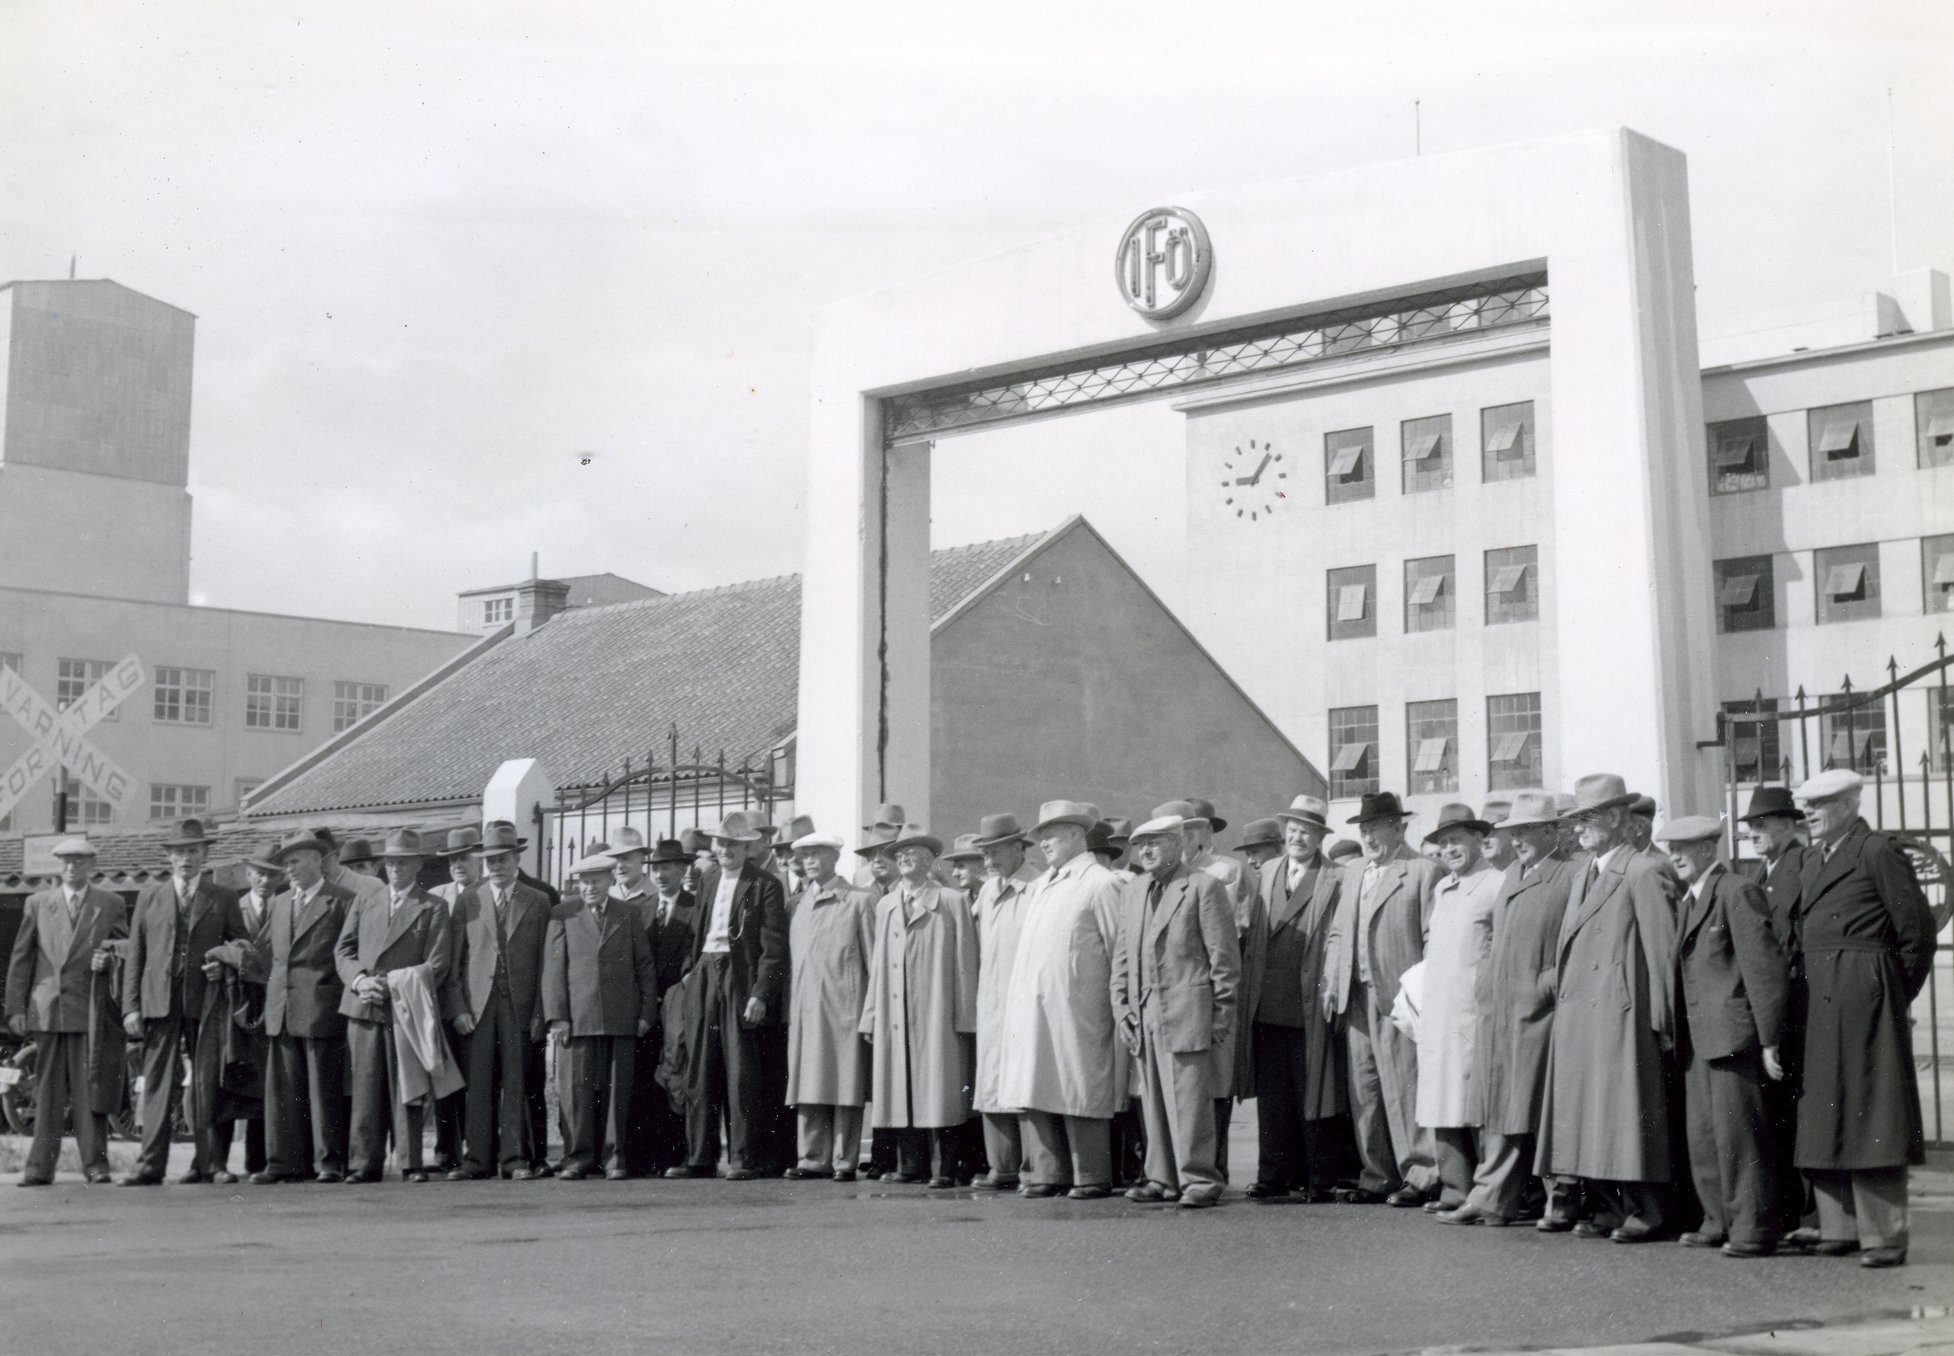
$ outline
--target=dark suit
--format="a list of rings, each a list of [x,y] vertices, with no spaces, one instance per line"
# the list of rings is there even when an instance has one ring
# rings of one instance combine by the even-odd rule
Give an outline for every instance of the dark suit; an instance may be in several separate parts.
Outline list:
[[[265,973],[259,958],[269,947],[272,900],[266,900],[254,920],[247,911],[252,899],[248,892],[236,896],[244,937],[220,951],[237,962],[222,979],[206,986],[205,1026],[212,1022],[227,1023],[223,1031],[200,1030],[200,1061],[215,1077],[210,1099],[212,1104],[211,1169],[225,1171],[238,1122],[245,1124],[245,1171],[251,1173],[267,1167],[266,1108],[269,1098],[269,1041],[263,1029]],[[243,1057],[235,1063],[226,1063],[226,1049]],[[241,1017],[248,1026],[237,1026]]]
[[[461,1169],[479,1175],[531,1167],[540,1148],[531,1142],[528,1118],[528,1044],[542,1036],[541,982],[550,917],[549,901],[539,891],[512,881],[506,904],[498,917],[493,882],[485,881],[460,895],[451,912],[454,946],[445,1005],[453,1020],[466,1013],[474,1027],[462,1040],[466,1156]]]
[[[1258,1184],[1266,1188],[1327,1190],[1335,1184],[1339,1137],[1334,1132],[1348,1108],[1347,1065],[1341,1037],[1322,1009],[1321,990],[1328,930],[1339,899],[1342,873],[1318,854],[1308,866],[1296,892],[1289,889],[1289,856],[1275,857],[1260,868],[1261,897],[1267,901],[1267,933],[1252,1038],[1258,1130]]]
[[[160,1179],[167,1169],[173,1124],[172,1105],[181,1084],[182,1061],[187,1050],[193,1057],[208,984],[202,968],[209,950],[245,935],[235,893],[199,878],[181,905],[172,877],[142,887],[131,920],[129,973],[135,977],[142,1023],[142,1142],[135,1169],[137,1176]],[[210,1172],[212,1125],[200,1118],[198,1108],[214,1107],[214,1100],[193,1087],[185,1103],[193,1142],[191,1173],[200,1176]]]
[[[793,1162],[792,1118],[785,1105],[784,1022],[788,965],[787,920],[783,888],[776,877],[749,861],[742,867],[730,908],[727,951],[706,952],[720,878],[717,868],[705,870],[698,896],[692,967],[701,971],[694,1017],[699,1039],[693,1042],[692,1085],[687,1111],[688,1163],[695,1168],[710,1168],[718,1159],[720,1116],[725,1116],[730,1157],[735,1167],[777,1172]],[[782,1037],[778,1086],[771,1076],[768,1033]],[[759,1023],[748,1023],[744,1014],[749,998],[758,998],[765,1008]]]
[[[657,1172],[686,1161],[685,1123],[682,1112],[674,1107],[666,1091],[653,1080],[662,1053],[662,1030],[656,1025],[651,1035],[639,1043],[636,1084],[627,1135],[627,1160],[633,1173]],[[664,993],[680,980],[693,957],[696,905],[692,896],[682,890],[676,897],[668,920],[659,918],[659,899],[655,892],[631,901],[638,906],[651,951],[661,1014]]]
[[[445,902],[416,887],[395,910],[390,893],[362,896],[348,910],[334,951],[340,979],[345,986],[339,1010],[348,1020],[347,1038],[352,1099],[349,1156],[350,1172],[377,1175],[382,1169],[389,1118],[403,1173],[422,1171],[422,1129],[426,1107],[402,1103],[393,1071],[397,1057],[390,1005],[361,999],[354,991],[354,981],[367,976],[382,978],[394,970],[424,965],[430,991],[443,994],[451,959],[453,934]]]
[[[579,901],[564,905],[549,924],[542,990],[543,1014],[547,1023],[567,1025],[567,1038],[559,1050],[559,1095],[567,1129],[562,1172],[625,1171],[624,1132],[634,1081],[638,1038],[653,1027],[657,1013],[656,977],[649,942],[638,908],[630,902],[612,899],[597,910]]]
[[[109,993],[110,974],[92,971],[94,951],[130,934],[125,907],[117,895],[90,885],[81,892],[74,917],[70,920],[65,892],[59,886],[33,894],[25,904],[10,959],[5,994],[7,1019],[22,1018],[37,1051],[37,1110],[33,1138],[22,1174],[22,1182],[52,1181],[66,1112],[71,1112],[79,1157],[85,1174],[106,1177],[109,1167],[107,1148],[108,1092],[120,1090],[122,1051],[120,1013]]]
[[[1769,901],[1772,928],[1788,959],[1789,975],[1784,1034],[1779,1051],[1785,1077],[1766,1083],[1765,1094],[1779,1181],[1780,1233],[1796,1228],[1811,1208],[1810,1194],[1795,1167],[1798,1109],[1802,1085],[1803,1048],[1807,990],[1799,933],[1804,868],[1808,858],[1821,855],[1815,849],[1793,842],[1775,860],[1749,859],[1740,863],[1741,873],[1763,888]]]
[[[322,882],[295,914],[295,894],[289,888],[274,898],[262,948],[266,958],[265,1028],[269,1042],[266,1088],[267,1172],[294,1179],[318,1172],[344,1173],[346,1162],[346,1021],[339,1011],[344,989],[337,969],[336,944],[354,899],[351,892]]]
[[[1788,964],[1771,922],[1769,902],[1759,887],[1718,864],[1700,890],[1685,892],[1675,958],[1680,995],[1676,1046],[1683,1069],[1690,1168],[1704,1213],[1702,1234],[1740,1244],[1763,1244],[1777,1237],[1779,1185],[1770,1140],[1762,1049],[1781,1046],[1788,986]]]

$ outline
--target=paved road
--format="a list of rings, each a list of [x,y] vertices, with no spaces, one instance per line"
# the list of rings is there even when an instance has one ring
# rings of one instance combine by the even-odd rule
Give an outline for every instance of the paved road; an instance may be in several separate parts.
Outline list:
[[[1797,1325],[1898,1311],[1954,1297],[1954,1195],[1931,1195],[1917,1212],[1913,1264],[1885,1273],[1830,1259],[1787,1258],[1747,1264],[1670,1245],[1621,1246],[1511,1229],[1445,1229],[1413,1211],[1239,1201],[1203,1213],[1114,1202],[1068,1203],[872,1183],[511,1183],[122,1190],[65,1185],[30,1192],[0,1185],[0,1353],[42,1356],[124,1349],[139,1331],[163,1335],[149,1350],[289,1356],[368,1352],[775,1352],[1410,1351],[1438,1346],[1498,1349],[1613,1343]]]

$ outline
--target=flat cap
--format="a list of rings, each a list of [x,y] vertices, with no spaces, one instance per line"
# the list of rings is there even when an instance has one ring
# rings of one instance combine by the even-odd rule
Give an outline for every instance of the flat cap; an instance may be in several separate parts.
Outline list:
[[[1722,835],[1723,827],[1719,819],[1708,816],[1694,815],[1672,819],[1653,835],[1656,841],[1667,843],[1691,843],[1712,840]]]
[[[1180,834],[1185,821],[1182,817],[1175,815],[1164,815],[1146,821],[1133,830],[1130,836],[1130,842],[1135,845],[1144,838]]]
[[[1859,791],[1863,786],[1863,777],[1849,770],[1833,768],[1823,771],[1805,781],[1794,793],[1794,798],[1800,802],[1826,798],[1846,793]]]

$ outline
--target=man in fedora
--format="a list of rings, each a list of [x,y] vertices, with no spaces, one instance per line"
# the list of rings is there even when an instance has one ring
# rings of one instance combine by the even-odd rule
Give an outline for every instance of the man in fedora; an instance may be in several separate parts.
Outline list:
[[[1619,775],[1601,773],[1578,780],[1572,813],[1587,860],[1573,885],[1558,946],[1559,987],[1554,1022],[1550,1075],[1537,1158],[1540,1174],[1576,1178],[1582,1183],[1584,1216],[1572,1227],[1576,1236],[1639,1244],[1661,1236],[1669,1227],[1665,1197],[1674,1172],[1667,1068],[1673,1050],[1675,909],[1680,887],[1669,864],[1634,848],[1630,823],[1633,798]]]
[[[959,834],[936,861],[947,871],[951,885],[965,893],[967,903],[973,901],[984,877],[983,852],[976,845],[977,833]]]
[[[812,816],[798,813],[791,818],[773,845],[774,867],[783,882],[788,911],[792,913],[809,882],[801,870],[800,857],[795,845],[799,840],[815,835],[816,829]]]
[[[688,1162],[667,1171],[667,1177],[713,1176],[719,1155],[719,1124],[725,1118],[730,1159],[727,1180],[738,1181],[778,1174],[786,1168],[785,1088],[768,1088],[760,1032],[782,1022],[789,962],[784,894],[779,880],[747,858],[760,839],[754,814],[735,810],[712,835],[716,869],[704,874],[693,964],[703,975],[698,990],[702,1040],[693,1054],[692,1092],[687,1111]]]
[[[60,840],[51,851],[60,864],[60,882],[27,898],[14,940],[5,987],[5,1010],[11,1031],[36,1046],[37,1106],[33,1136],[18,1185],[43,1186],[52,1184],[63,1128],[70,1119],[85,1180],[92,1185],[110,1182],[107,1116],[121,1092],[123,1045],[109,988],[111,944],[130,935],[125,907],[118,895],[90,884],[98,853],[84,836]]]
[[[887,802],[878,808],[872,822],[864,826],[861,846],[855,849],[855,854],[860,860],[854,883],[863,888],[872,890],[878,898],[893,886],[897,874],[893,859],[884,850],[904,821],[901,805]]]
[[[1512,840],[1515,858],[1503,874],[1493,919],[1490,951],[1479,966],[1476,999],[1478,1018],[1474,1070],[1480,1081],[1482,1118],[1473,1183],[1463,1207],[1437,1215],[1442,1224],[1503,1226],[1523,1216],[1535,1158],[1558,979],[1558,944],[1575,868],[1560,850],[1560,817],[1553,795],[1536,790],[1516,793],[1502,827]],[[1574,1220],[1565,1191],[1551,1194],[1540,1228],[1549,1232],[1573,1227]]]
[[[385,897],[362,896],[348,911],[334,951],[344,992],[339,1009],[346,1018],[352,1098],[348,1182],[379,1182],[390,1123],[404,1181],[421,1184],[429,1180],[423,1165],[422,1131],[425,1111],[419,1100],[409,1106],[399,1082],[396,1036],[387,975],[396,970],[422,966],[429,990],[443,993],[452,957],[453,933],[446,905],[416,884],[425,855],[418,831],[402,828],[389,833],[381,856],[389,878]]]
[[[1183,1207],[1196,1208],[1218,1204],[1224,1185],[1217,1152],[1216,1091],[1233,1067],[1232,1044],[1236,1028],[1239,950],[1234,913],[1215,878],[1184,865],[1182,824],[1171,816],[1150,820],[1134,830],[1130,846],[1143,872],[1123,887],[1119,930],[1111,977],[1112,1006],[1121,1041],[1142,1069],[1142,1104],[1146,1131],[1145,1182],[1126,1191],[1127,1198],[1141,1202],[1178,1201]]]
[[[429,892],[445,904],[452,925],[458,921],[458,901],[479,887],[483,878],[482,832],[470,824],[451,830],[443,847],[433,854],[445,864],[450,878]],[[451,1174],[462,1169],[464,1128],[467,1097],[465,1088],[439,1100],[435,1106],[435,1159],[431,1169],[438,1174]],[[458,1067],[466,1068],[466,1039],[457,1026],[449,1025],[444,1033],[449,1041],[450,1053]]]
[[[213,1183],[228,1185],[238,1180],[228,1167],[229,1151],[239,1124],[244,1125],[244,1166],[246,1175],[263,1171],[267,1164],[265,1108],[268,1102],[269,1039],[262,1030],[272,905],[283,883],[283,870],[269,849],[244,860],[247,889],[237,897],[244,937],[208,952],[205,1022],[229,1019],[235,1024],[240,1011],[257,1014],[257,1031],[247,1034],[242,1030],[224,1033],[243,1041],[252,1073],[247,1077],[220,1078],[221,1087],[215,1089],[211,1163]],[[213,1040],[200,1028],[200,1053],[214,1045],[221,1061],[225,1040]],[[231,1002],[220,1001],[224,993],[236,990]]]
[[[639,1055],[630,1124],[627,1128],[627,1167],[634,1175],[661,1173],[686,1161],[685,1117],[656,1077],[663,1051],[665,995],[680,982],[692,960],[696,906],[683,881],[692,858],[679,840],[658,840],[648,858],[652,891],[637,902],[652,955],[659,1011],[652,1036],[639,1042]]]
[[[1128,850],[1133,823],[1129,818],[1114,816],[1101,819],[1088,835],[1088,851],[1122,883],[1134,879],[1135,873],[1120,864]]]
[[[1859,1248],[1863,1267],[1890,1267],[1905,1263],[1908,1247],[1907,1168],[1924,1161],[1924,1138],[1908,1011],[1932,972],[1936,926],[1911,865],[1890,837],[1869,828],[1860,814],[1863,780],[1850,770],[1830,769],[1812,777],[1796,790],[1815,851],[1807,856],[1803,875],[1800,945],[1809,997],[1805,1026],[1796,1167],[1811,1179],[1817,1196],[1821,1237],[1813,1250],[1839,1256]]]
[[[991,1169],[983,1184],[995,1190],[1014,1190],[1021,1184],[1024,1160],[1018,1108],[1001,1102],[999,1086],[1010,985],[1024,923],[1029,889],[1040,873],[1025,860],[1030,841],[1015,815],[1007,812],[982,816],[975,843],[983,855],[986,873],[973,910],[981,960],[977,1000],[976,1067],[972,1104],[982,1119],[985,1155]]]
[[[199,1183],[210,1181],[213,1125],[203,1117],[215,1107],[214,1090],[197,1086],[194,1053],[208,985],[204,967],[209,950],[245,936],[235,893],[203,878],[211,841],[201,819],[181,820],[163,844],[169,856],[169,876],[146,885],[139,894],[130,926],[128,975],[134,976],[138,994],[123,1020],[128,1038],[141,1042],[143,1091],[141,1100],[142,1144],[134,1169],[117,1181],[119,1186],[160,1185],[166,1173],[174,1124],[172,1105],[181,1090],[183,1060],[192,1060],[193,1086],[183,1102],[193,1144],[191,1164],[180,1182]]]
[[[288,886],[273,899],[266,929],[265,1027],[268,1043],[266,1074],[266,1167],[249,1178],[258,1185],[313,1179],[330,1184],[344,1179],[347,1148],[347,1022],[340,1010],[345,990],[337,966],[337,941],[356,898],[350,891],[327,883],[322,875],[329,844],[302,830],[284,839],[269,858],[283,869]]]
[[[325,852],[323,867],[326,882],[351,893],[357,898],[383,898],[389,893],[383,864],[372,852],[370,843],[363,839],[353,840],[361,845],[364,855],[359,858],[359,870],[351,869],[342,862],[341,847],[332,829],[323,826],[313,830],[310,836],[324,846]]]
[[[1111,1004],[1111,963],[1118,936],[1119,883],[1087,850],[1088,834],[1101,817],[1090,803],[1058,800],[1044,803],[1032,834],[1049,866],[1031,889],[1006,1002],[997,1104],[1023,1108],[1021,1130],[1031,1163],[1021,1194],[1048,1198],[1069,1186],[1072,1199],[1101,1199],[1111,1194],[1110,1119],[1127,1098],[1125,1047],[1116,1037]]]
[[[789,926],[791,964],[787,1100],[797,1111],[799,1159],[784,1175],[793,1178],[831,1177],[840,1183],[855,1180],[863,1108],[870,1091],[870,1050],[861,1033],[862,1008],[873,979],[870,964],[875,938],[876,897],[835,874],[843,844],[839,837],[809,833],[794,843],[798,875],[809,883],[793,909]]]
[[[1421,1206],[1438,1188],[1432,1140],[1416,1126],[1417,1045],[1389,1018],[1405,972],[1423,959],[1439,872],[1437,865],[1404,844],[1404,824],[1408,816],[1394,792],[1366,793],[1350,823],[1356,826],[1364,859],[1346,866],[1326,948],[1324,1001],[1327,1014],[1339,1020],[1345,1032],[1353,1121],[1362,1168],[1356,1187],[1339,1193],[1341,1198],[1361,1203],[1384,1201],[1399,1207]]]
[[[518,880],[519,853],[526,844],[511,824],[501,823],[474,837],[486,878],[461,893],[452,906],[453,946],[445,1003],[460,1039],[465,1086],[457,1095],[465,1115],[464,1156],[448,1173],[449,1180],[485,1179],[498,1173],[512,1180],[531,1180],[538,1149],[531,1141],[528,1111],[531,1042],[543,1038],[541,983],[551,909],[547,897]]]
[[[1505,823],[1512,813],[1512,802],[1510,797],[1502,795],[1488,798],[1483,805],[1481,817],[1493,827],[1484,839],[1483,859],[1494,871],[1503,875],[1515,859],[1515,850],[1510,833],[1505,829]]]
[[[350,837],[337,851],[335,859],[345,874],[381,882],[382,872],[380,861],[374,852],[371,840],[364,837]]]
[[[1636,793],[1629,804],[1628,841],[1632,849],[1652,857],[1666,859],[1666,855],[1653,845],[1654,825],[1658,811],[1657,802],[1647,794]]]
[[[1253,1048],[1258,1138],[1257,1176],[1247,1193],[1254,1198],[1282,1197],[1299,1190],[1312,1201],[1327,1200],[1335,1182],[1339,1122],[1348,1114],[1346,1062],[1341,1037],[1323,1011],[1320,998],[1328,933],[1340,893],[1341,872],[1322,858],[1321,847],[1327,832],[1327,803],[1315,796],[1301,793],[1274,820],[1281,825],[1282,854],[1261,866],[1258,894],[1266,901],[1267,930],[1249,1040]]]
[[[1253,873],[1259,873],[1264,865],[1284,852],[1283,833],[1276,817],[1266,817],[1251,821],[1243,826],[1242,836],[1235,849],[1246,862]]]

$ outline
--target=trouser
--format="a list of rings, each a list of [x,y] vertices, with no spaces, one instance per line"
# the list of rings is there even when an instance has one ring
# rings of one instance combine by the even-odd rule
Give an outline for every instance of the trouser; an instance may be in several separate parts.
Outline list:
[[[548,1132],[549,1124],[548,1105],[547,1042],[541,1039],[528,1040],[525,1061],[526,1109],[533,1168],[540,1170],[548,1164]]]
[[[1700,1232],[1741,1244],[1760,1244],[1777,1238],[1778,1187],[1775,1156],[1765,1094],[1766,1077],[1760,1052],[1756,1048],[1712,1061],[1692,1054],[1683,1062],[1689,1165],[1703,1216]]]
[[[1318,1181],[1309,1146],[1308,1123],[1304,1118],[1306,1033],[1304,1028],[1255,1023],[1252,1040],[1258,1143],[1257,1183],[1285,1189],[1327,1184]]]
[[[605,1036],[573,1037],[559,1051],[559,1099],[565,1115],[566,1133],[562,1170],[624,1171],[624,1130],[635,1077],[636,1038]]]
[[[36,1049],[36,1111],[33,1137],[22,1175],[22,1181],[52,1181],[67,1112],[72,1112],[73,1132],[83,1173],[100,1175],[109,1172],[107,1116],[93,1111],[87,1055],[87,1035],[82,1032],[29,1032]]]
[[[896,1141],[898,1175],[908,1177],[956,1180],[959,1174],[962,1129],[960,1125],[955,1127],[897,1129],[893,1131]]]
[[[1146,1181],[1145,1157],[1147,1140],[1140,1097],[1128,1097],[1110,1121],[1109,1140],[1114,1185],[1133,1185]]]
[[[736,991],[727,954],[708,952],[699,959],[702,975],[700,1000],[704,1005],[701,1039],[692,1059],[692,1083],[687,1115],[688,1163],[695,1168],[712,1168],[719,1161],[721,1116],[726,1124],[728,1155],[733,1168],[761,1168],[767,1165],[766,1133],[763,1126],[764,1076],[756,1032],[740,1024],[746,995]]]
[[[892,1129],[872,1128],[870,1132],[870,1147],[869,1172],[876,1177],[897,1172],[897,1157],[895,1133]]]
[[[1228,1181],[1228,1145],[1229,1129],[1232,1121],[1233,1099],[1229,1097],[1214,1098],[1214,1118],[1216,1126],[1216,1138],[1215,1161],[1219,1180],[1224,1183]]]
[[[472,1175],[530,1167],[536,1155],[529,1137],[527,1032],[519,1027],[511,997],[504,988],[495,988],[471,1034],[463,1038],[465,1086],[456,1096],[462,1099],[465,1125],[465,1160],[460,1166]]]
[[[212,1151],[210,1166],[213,1171],[227,1171],[231,1146],[235,1138],[236,1127],[241,1124],[244,1128],[244,1173],[249,1174],[264,1170],[268,1164],[266,1124],[264,1119],[230,1119],[217,1120],[213,1124],[211,1139]]]
[[[1415,1119],[1417,1072],[1415,1044],[1392,1024],[1387,1011],[1376,1008],[1374,994],[1367,984],[1357,981],[1345,1016],[1352,1114],[1362,1168],[1358,1186],[1375,1193],[1388,1193],[1403,1185],[1428,1194],[1438,1184],[1430,1136],[1417,1127]]]
[[[981,1118],[973,1114],[957,1129],[960,1136],[958,1174],[959,1182],[965,1184],[988,1172],[988,1161],[983,1122]]]
[[[1512,1219],[1521,1214],[1536,1148],[1535,1136],[1527,1133],[1507,1134],[1481,1130],[1479,1134],[1479,1155],[1466,1201],[1467,1206],[1487,1214]]]
[[[409,1107],[400,1098],[395,1031],[391,1025],[349,1017],[347,1041],[352,1102],[348,1169],[359,1174],[379,1174],[384,1167],[387,1136],[391,1129],[397,1165],[402,1173],[422,1172],[424,1108],[419,1104]]]
[[[1666,1207],[1667,1183],[1604,1181],[1581,1178],[1582,1203],[1581,1214],[1600,1227],[1660,1230],[1668,1221]]]
[[[1827,1240],[1849,1241],[1856,1238],[1863,1248],[1907,1248],[1909,1241],[1907,1194],[1907,1169],[1903,1166],[1859,1171],[1808,1171],[1817,1197],[1821,1236]]]
[[[1781,1236],[1798,1228],[1808,1220],[1816,1220],[1816,1201],[1811,1186],[1796,1169],[1797,1109],[1801,1091],[1801,1072],[1796,1063],[1802,1052],[1803,981],[1793,974],[1785,1028],[1779,1047],[1785,1066],[1782,1080],[1766,1080],[1763,1091],[1766,1113],[1770,1128],[1769,1151],[1773,1159],[1777,1185],[1774,1231]]]
[[[1038,1111],[1025,1111],[1021,1118],[1021,1133],[1028,1156],[1027,1184],[1063,1187],[1110,1187],[1110,1119],[1076,1117]]]
[[[1026,1162],[1019,1116],[1014,1113],[987,1112],[982,1114],[982,1128],[990,1170],[990,1180],[993,1185],[1017,1185],[1021,1179]]]
[[[1432,1139],[1440,1188],[1439,1204],[1446,1209],[1455,1209],[1467,1202],[1481,1155],[1480,1132],[1474,1127],[1442,1127],[1429,1130]]]
[[[663,1043],[662,1031],[656,1027],[638,1042],[636,1077],[627,1133],[626,1156],[630,1172],[649,1175],[685,1163],[687,1154],[685,1117],[674,1108],[665,1089],[655,1081]]]
[[[463,1144],[467,1115],[467,1092],[464,1088],[433,1102],[433,1117],[435,1124],[435,1162],[437,1167],[446,1170],[461,1166],[464,1154]],[[467,1052],[467,1039],[443,1022],[442,1033],[457,1068],[466,1068]]]
[[[348,1056],[347,1039],[340,1037],[307,1038],[282,1035],[269,1038],[265,1082],[267,1172],[286,1177],[311,1176],[314,1171],[343,1173],[346,1169],[347,1117],[346,1081]]]
[[[208,1173],[210,1126],[197,1120],[197,1095],[181,1095],[183,1060],[191,1058],[193,1070],[199,1020],[182,1013],[179,994],[174,996],[169,1016],[144,1021],[141,1057],[143,1087],[139,1112],[142,1123],[142,1140],[134,1171],[138,1176],[161,1178],[167,1170],[174,1120],[173,1107],[181,1096],[192,1139],[191,1174]]]
[[[796,1125],[794,1111],[785,1102],[787,1079],[789,1025],[784,1021],[756,1028],[753,1035],[760,1062],[760,1100],[754,1116],[754,1128],[748,1134],[755,1142],[752,1154],[756,1165],[782,1169],[793,1160],[796,1146]]]
[[[862,1106],[801,1105],[797,1107],[798,1147],[798,1166],[805,1171],[854,1172],[860,1139],[863,1113]]]
[[[1226,1179],[1218,1163],[1217,1103],[1227,1103],[1212,1096],[1214,1079],[1211,1051],[1177,1053],[1169,1050],[1153,1024],[1154,1013],[1143,1007],[1142,1086],[1141,1104],[1146,1131],[1145,1171],[1149,1182],[1175,1192],[1210,1191],[1217,1195]]]

